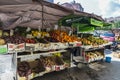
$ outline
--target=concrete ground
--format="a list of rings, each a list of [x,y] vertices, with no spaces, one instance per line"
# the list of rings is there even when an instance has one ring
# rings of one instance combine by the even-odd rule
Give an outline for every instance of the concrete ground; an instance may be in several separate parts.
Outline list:
[[[33,80],[120,80],[120,59],[113,57],[111,53],[113,52],[109,50],[108,51],[106,50],[105,52],[107,57],[108,56],[112,58],[112,59],[111,63],[108,63],[104,61],[104,62],[97,63],[93,64],[96,66],[89,66],[92,68],[86,67],[80,69],[76,67],[68,69],[66,69],[62,71],[49,73],[44,75],[44,76],[34,78]]]
[[[113,54],[106,54],[106,56],[108,56],[112,58],[111,61],[112,59],[111,63],[103,63],[104,66],[106,66],[106,68],[99,72],[98,71],[99,75],[99,80],[120,80],[120,58],[113,57]],[[108,53],[110,52],[108,51],[107,51]],[[114,53],[116,53],[115,51]]]

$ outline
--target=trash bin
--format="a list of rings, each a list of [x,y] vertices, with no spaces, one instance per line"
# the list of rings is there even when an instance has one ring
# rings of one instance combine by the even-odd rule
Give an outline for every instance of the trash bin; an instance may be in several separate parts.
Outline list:
[[[111,59],[113,58],[110,57],[106,57],[105,61],[109,63],[111,63]]]

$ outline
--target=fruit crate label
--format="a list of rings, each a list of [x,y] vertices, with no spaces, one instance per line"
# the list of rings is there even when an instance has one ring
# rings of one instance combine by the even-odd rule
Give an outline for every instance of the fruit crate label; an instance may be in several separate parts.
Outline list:
[[[8,53],[11,53],[15,52],[15,44],[8,43]]]
[[[25,50],[25,43],[20,43],[22,44],[16,44],[15,47],[15,51],[17,52],[21,52]]]
[[[7,53],[7,45],[0,45],[0,54],[4,54]]]

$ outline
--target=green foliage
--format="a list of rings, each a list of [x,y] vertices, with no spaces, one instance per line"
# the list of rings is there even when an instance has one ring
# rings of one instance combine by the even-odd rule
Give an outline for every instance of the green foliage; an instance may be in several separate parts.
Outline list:
[[[120,28],[120,19],[119,21],[115,21],[112,26],[114,28]]]

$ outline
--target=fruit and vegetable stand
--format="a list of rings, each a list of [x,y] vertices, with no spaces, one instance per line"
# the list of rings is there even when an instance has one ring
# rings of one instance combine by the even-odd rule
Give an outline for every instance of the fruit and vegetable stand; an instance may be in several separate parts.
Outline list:
[[[14,32],[13,35],[10,35],[9,31],[4,31],[3,29],[2,34],[3,34],[1,37],[1,47],[0,49],[2,50],[1,53],[6,54],[6,53],[13,54],[18,58],[16,60],[17,64],[17,76],[18,80],[22,79],[23,78],[28,78],[28,80],[33,78],[37,76],[39,76],[52,71],[57,71],[62,70],[66,68],[71,67],[70,64],[71,61],[70,56],[71,53],[69,49],[71,49],[74,47],[76,47],[81,46],[81,42],[78,40],[80,39],[75,36],[70,36],[64,31],[57,30],[53,30],[49,32],[40,31],[36,29],[37,30],[31,29],[31,31],[29,33],[29,38],[25,37],[26,35],[27,37],[28,33],[26,33],[26,29],[24,32],[24,37],[23,35],[23,34],[15,34],[19,32],[18,30],[16,33],[16,29],[13,29]],[[67,58],[62,55],[66,55],[68,58],[69,59],[65,59]],[[59,35],[62,34],[62,37]],[[19,28],[19,29],[21,32],[20,28]],[[21,28],[21,29],[25,29],[23,28]]]
[[[79,38],[82,44],[82,46],[80,46],[79,55],[76,56],[72,55],[72,59],[73,63],[77,64],[82,63],[88,63],[86,64],[100,60],[103,60],[105,56],[104,53],[105,46],[110,45],[113,43],[104,40],[98,37],[91,36],[93,35],[89,33],[93,32],[95,29],[95,27],[102,27],[104,23],[103,21],[98,20],[94,18],[84,16],[76,15],[69,15],[59,20],[59,24],[60,26],[62,25],[67,26],[71,26],[73,29],[76,28],[76,31],[77,35]],[[87,36],[84,36],[85,35]]]
[[[97,37],[97,38],[90,35],[91,36],[87,37],[89,36],[81,38],[80,37],[82,45],[79,47],[80,52],[79,50],[79,55],[75,56],[77,55],[74,56],[74,54],[72,58],[73,63],[78,64],[76,65],[80,64],[84,64],[82,63],[89,65],[92,61],[92,63],[98,61],[103,61],[105,57],[104,51],[106,46],[111,45],[112,45],[112,42],[110,42],[103,40],[102,39]]]
[[[71,63],[73,62],[73,54],[79,54],[79,52],[73,52],[73,49],[80,48],[80,53],[84,61],[88,63],[99,59],[104,58],[103,49],[104,51],[104,44],[103,46],[104,41],[100,40],[94,39],[94,37],[88,37],[88,39],[84,38],[81,38],[75,35],[68,34],[66,26],[64,31],[59,27],[49,27],[50,26],[52,26],[49,24],[57,24],[57,21],[61,18],[69,14],[73,13],[73,10],[66,9],[62,7],[57,5],[53,5],[52,7],[48,7],[51,3],[48,4],[45,2],[42,3],[47,5],[48,6],[44,5],[45,12],[44,10],[44,12],[39,9],[43,8],[41,5],[36,4],[18,5],[10,6],[4,6],[0,7],[0,10],[4,12],[5,11],[11,12],[15,16],[10,15],[10,16],[6,22],[10,20],[14,21],[17,20],[16,22],[13,22],[13,24],[8,24],[11,26],[7,27],[9,26],[6,27],[7,24],[4,25],[3,30],[1,28],[0,35],[1,35],[0,42],[0,54],[4,55],[8,54],[12,55],[13,66],[14,70],[16,73],[15,80],[29,80],[35,77],[44,75],[45,73],[49,73],[49,72],[62,70],[66,68],[72,67]],[[90,24],[100,26],[102,26],[100,21],[96,21],[93,18],[87,19],[84,17],[81,18],[77,16],[78,18],[87,20],[91,20]],[[77,27],[79,23],[75,24],[71,24],[69,25],[74,25],[75,29]],[[86,15],[91,17],[92,16],[86,13],[85,12],[85,16],[87,16]],[[50,30],[46,30],[46,26],[48,26]],[[58,9],[53,8],[53,6],[57,6]],[[77,12],[73,14],[79,14],[78,10]],[[81,45],[83,44],[90,45],[88,46],[83,45],[85,46]],[[49,14],[50,11],[54,11],[53,12]],[[100,23],[98,25],[94,22]],[[15,7],[17,7],[17,11],[16,9],[14,10]],[[9,13],[5,16],[8,17]],[[86,30],[90,29],[91,28],[86,28]],[[80,15],[84,15],[82,12]],[[45,22],[41,21],[41,16],[43,21]],[[72,32],[73,30],[73,26],[71,30]],[[94,30],[92,26],[91,30]],[[55,13],[58,11],[59,13]],[[40,12],[42,12],[42,16],[41,14]],[[97,44],[93,43],[97,42]],[[25,8],[26,10],[22,9]],[[60,9],[63,8],[62,10]],[[53,10],[58,10],[56,11]],[[72,20],[75,21],[77,20]],[[60,23],[61,25],[61,20]],[[90,41],[93,40],[95,41]],[[87,54],[82,54],[85,53]]]
[[[52,71],[56,71],[63,70],[63,69],[71,67],[71,51],[73,48],[80,47],[86,52],[86,55],[83,55],[82,53],[83,59],[88,60],[87,63],[94,61],[94,60],[103,59],[104,57],[103,53],[104,49],[104,45],[102,44],[103,42],[107,44],[109,44],[106,42],[101,40],[101,41],[96,39],[92,36],[88,37],[88,39],[86,38],[79,38],[73,35],[69,36],[67,32],[59,30],[52,30],[48,32],[31,29],[31,31],[26,33],[27,27],[26,30],[24,32],[24,36],[19,34],[15,34],[20,31],[18,31],[16,33],[16,28],[18,28],[17,26],[14,30],[13,28],[14,33],[13,35],[9,35],[11,34],[7,31],[2,31],[3,36],[1,36],[1,39],[4,41],[1,41],[1,54],[7,53],[11,54],[13,53],[16,55],[17,59],[17,69],[18,79],[26,78],[31,79],[35,77],[39,76]],[[89,41],[86,40],[97,40],[96,42],[99,41],[99,44],[96,45]],[[92,44],[88,46],[82,46],[82,42],[84,44]],[[29,34],[29,38],[25,37]],[[80,51],[84,52],[82,50]],[[66,56],[66,57],[64,56],[65,54]],[[20,28],[18,29],[20,30]],[[23,29],[22,27],[21,29]],[[62,33],[62,37],[61,35]],[[35,65],[32,65],[33,64]]]

